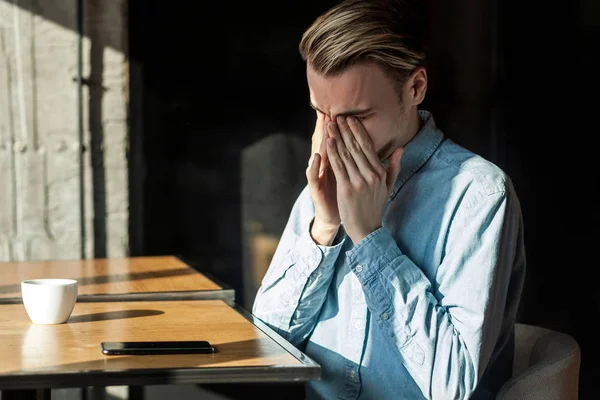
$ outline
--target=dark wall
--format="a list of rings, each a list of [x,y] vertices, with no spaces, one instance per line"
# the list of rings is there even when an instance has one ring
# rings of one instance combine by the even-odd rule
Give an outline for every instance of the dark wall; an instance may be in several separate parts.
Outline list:
[[[296,50],[303,29],[327,6],[327,2],[249,2],[245,1],[168,3],[156,1],[132,2],[130,19],[132,63],[140,69],[138,88],[132,91],[133,102],[141,105],[143,116],[133,140],[145,161],[145,175],[138,172],[139,179],[143,180],[142,194],[137,201],[144,208],[131,230],[135,233],[136,252],[146,254],[181,254],[196,261],[203,268],[236,289],[238,299],[243,299],[242,268],[241,198],[240,161],[243,150],[263,137],[277,133],[300,136],[306,140],[310,138],[312,120],[304,74],[304,65]],[[286,209],[291,207],[290,199],[284,199]]]
[[[582,398],[599,398],[600,368],[597,362],[600,352],[593,325],[600,312],[599,291],[597,287],[599,266],[594,250],[600,239],[598,228],[600,221],[600,169],[597,165],[597,120],[600,59],[600,8],[597,1],[576,1],[560,4],[510,0],[503,3],[506,24],[503,28],[503,67],[505,75],[501,92],[508,154],[506,165],[512,173],[520,190],[524,211],[528,265],[528,274],[524,296],[522,317],[524,321],[564,331],[573,335],[580,343],[582,350],[582,367],[581,372]]]
[[[521,199],[525,222],[528,272],[520,320],[571,333],[582,345],[581,398],[597,398],[600,374],[596,361],[600,353],[592,324],[600,313],[595,246],[599,238],[599,182],[595,143],[599,131],[596,125],[600,37],[600,8],[596,0],[581,0],[554,4],[530,0],[462,0],[446,2],[430,1],[432,43],[429,68],[430,87],[424,107],[433,111],[438,124],[454,140],[498,164],[512,177]],[[140,163],[134,168],[132,240],[136,254],[181,254],[194,260],[204,269],[235,288],[239,299],[243,299],[240,162],[242,150],[263,137],[279,132],[309,140],[314,116],[309,108],[304,67],[296,49],[301,34],[314,18],[336,1],[260,2],[174,2],[131,1],[130,20],[132,71],[132,155]],[[285,209],[291,208],[290,198],[272,200]]]

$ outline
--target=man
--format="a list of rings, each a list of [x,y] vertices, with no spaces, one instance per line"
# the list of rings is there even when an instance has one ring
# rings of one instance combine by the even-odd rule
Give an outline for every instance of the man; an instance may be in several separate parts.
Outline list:
[[[522,219],[518,198],[509,178],[496,166],[444,137],[429,112],[418,109],[426,94],[425,48],[420,34],[424,29],[416,0],[346,0],[318,18],[302,37],[299,51],[306,62],[311,104],[317,115],[312,154],[306,173],[308,184],[295,203],[277,249],[255,299],[253,313],[322,366],[322,379],[307,384],[307,397],[329,399],[492,399],[512,371],[513,330],[525,272]]]

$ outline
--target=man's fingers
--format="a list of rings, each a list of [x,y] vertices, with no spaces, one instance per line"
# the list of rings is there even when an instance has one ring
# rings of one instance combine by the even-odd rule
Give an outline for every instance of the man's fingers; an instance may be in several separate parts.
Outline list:
[[[352,153],[348,150],[345,144],[343,137],[341,136],[339,124],[332,122],[328,124],[330,137],[334,138],[336,145],[337,155],[343,164],[348,176],[352,182],[357,183],[361,182],[363,179],[359,171]]]
[[[338,184],[342,183],[344,184],[348,183],[348,175],[344,163],[341,159],[337,149],[336,139],[332,138],[328,138],[327,142],[330,164],[333,171]]]
[[[314,154],[318,152],[322,153],[320,149],[321,147],[322,132],[323,132],[325,116],[322,112],[316,111],[316,119],[314,131],[311,140],[311,152],[307,167],[311,166],[314,158]]]
[[[312,161],[307,169],[306,174],[309,185],[313,187],[318,184],[319,178],[319,166],[321,161],[321,157],[319,153],[314,153],[312,157]]]
[[[317,133],[322,131],[324,123],[325,115],[322,113],[318,111],[316,111],[317,117],[314,134],[315,133],[316,135]]]
[[[366,158],[370,163],[376,171],[383,172],[382,169],[381,162],[376,152],[372,141],[366,130],[361,122],[356,118],[356,117],[352,116],[348,118],[348,124],[352,130],[358,143],[360,146]]]
[[[342,137],[345,146],[351,154],[360,173],[366,174],[372,170],[370,163],[367,159],[359,143],[353,130],[348,121],[351,117],[346,118],[344,117],[338,117],[337,122],[338,130]]]
[[[321,159],[319,171],[319,177],[322,176],[327,167],[328,160],[327,147],[327,137],[328,139],[327,128],[330,120],[329,116],[325,116],[324,119],[321,131],[321,139],[319,147],[319,154],[321,155]]]

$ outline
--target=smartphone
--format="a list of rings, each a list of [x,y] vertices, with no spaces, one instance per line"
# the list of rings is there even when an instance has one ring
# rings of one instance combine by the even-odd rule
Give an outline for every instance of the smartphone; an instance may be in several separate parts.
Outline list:
[[[127,342],[102,342],[101,347],[102,353],[106,355],[142,355],[165,354],[201,354],[214,353],[215,349],[208,341],[129,341]]]

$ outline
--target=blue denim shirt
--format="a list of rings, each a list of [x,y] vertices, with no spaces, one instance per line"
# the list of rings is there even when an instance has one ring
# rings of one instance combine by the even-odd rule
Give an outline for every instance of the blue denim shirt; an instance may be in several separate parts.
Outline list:
[[[318,246],[308,233],[315,213],[307,186],[299,195],[271,263],[254,302],[253,313],[322,366],[322,379],[307,384],[307,398],[340,399],[491,399],[511,373],[514,347],[514,325],[525,273],[522,216],[518,199],[510,180],[498,167],[444,137],[428,111],[420,111],[423,126],[406,147],[401,162],[401,171],[392,194],[385,207],[382,226],[354,246],[342,228],[332,246]]]

